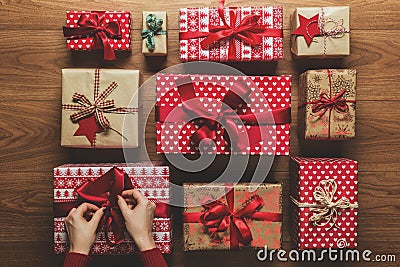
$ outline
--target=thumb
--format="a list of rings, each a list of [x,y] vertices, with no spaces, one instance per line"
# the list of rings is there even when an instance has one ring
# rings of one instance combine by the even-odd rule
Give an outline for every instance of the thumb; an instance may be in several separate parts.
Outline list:
[[[101,208],[97,210],[92,217],[90,221],[91,222],[95,224],[96,225],[98,225],[101,219],[104,214],[104,208]]]
[[[127,215],[130,210],[126,202],[122,197],[118,195],[117,198],[118,198],[118,202],[117,202],[123,216],[125,217]]]

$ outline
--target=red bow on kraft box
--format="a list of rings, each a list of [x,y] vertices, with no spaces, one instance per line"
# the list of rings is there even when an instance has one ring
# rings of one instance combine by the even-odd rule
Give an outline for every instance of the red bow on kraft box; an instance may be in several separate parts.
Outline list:
[[[166,76],[160,75],[158,80],[157,103],[156,110],[157,132],[157,151],[165,153],[187,153],[198,152],[200,141],[215,142],[217,147],[214,151],[207,151],[212,153],[225,154],[230,152],[252,154],[251,147],[260,154],[274,154],[268,147],[272,147],[274,138],[277,145],[283,147],[283,140],[287,137],[279,138],[285,135],[279,128],[280,126],[284,128],[288,127],[291,119],[290,100],[290,92],[284,92],[283,86],[290,86],[290,82],[283,77],[255,77],[260,80],[251,80],[252,77],[227,76],[223,77],[203,76]],[[275,99],[278,93],[273,92],[274,83],[276,87],[278,79],[285,80],[278,89],[280,98]],[[256,85],[262,83],[268,88],[264,94],[261,90],[257,91]],[[164,92],[165,85],[162,78],[166,79],[171,90]],[[220,84],[225,84],[225,80],[232,90]],[[280,137],[274,135],[272,130],[278,128],[276,133]],[[275,154],[286,154],[278,150]],[[242,99],[248,99],[249,105]],[[261,103],[254,103],[257,99]],[[269,107],[273,107],[268,113]],[[288,100],[285,104],[283,99]],[[206,88],[210,83],[211,87]]]
[[[70,50],[104,50],[104,60],[116,60],[114,50],[130,50],[130,13],[126,12],[93,11],[91,12],[67,12],[67,27],[63,27],[64,36],[69,38],[67,42]]]
[[[137,188],[143,192],[144,190],[139,186],[137,181],[132,178],[122,169],[114,166],[108,171],[95,179],[87,179],[84,181],[77,179],[75,184],[80,184],[73,192],[75,198],[62,201],[54,201],[54,218],[62,217],[66,217],[71,209],[77,207],[84,202],[88,202],[100,207],[105,207],[104,214],[99,224],[99,229],[106,231],[104,235],[106,245],[111,248],[126,242],[125,223],[117,203],[117,195],[121,195],[122,191]],[[155,225],[158,219],[168,219],[170,216],[169,206],[164,202],[162,202],[157,199],[148,196],[149,200],[156,203],[155,219]]]
[[[267,197],[269,201],[276,201],[275,205],[278,204],[278,209],[272,207],[272,212],[260,211],[266,205],[271,205],[271,203],[265,203],[263,198],[257,192],[246,198],[241,207],[235,207],[235,189],[233,185],[226,184],[220,186],[226,189],[225,201],[219,200],[213,200],[209,195],[202,198],[203,207],[203,211],[199,212],[187,212],[191,209],[189,206],[183,214],[183,219],[184,225],[196,223],[201,224],[205,227],[212,240],[221,240],[217,233],[222,233],[229,232],[229,249],[237,249],[243,246],[250,246],[253,240],[253,238],[250,221],[262,221],[272,223],[278,223],[282,221],[282,215],[279,209],[280,198],[279,194]],[[193,244],[185,244],[185,250],[191,250],[197,246]],[[276,187],[269,190],[280,190],[280,185],[268,185]],[[188,192],[185,192],[185,198],[190,197]],[[185,239],[189,238],[185,230]],[[188,188],[184,186],[184,191]],[[253,229],[254,233],[258,231]],[[265,244],[268,242],[264,240]]]
[[[201,60],[224,61],[262,61],[278,59],[283,57],[282,44],[283,33],[282,30],[282,7],[250,7],[224,8],[225,0],[219,0],[218,9],[212,8],[205,10],[201,8],[184,8],[180,10],[180,31],[181,57],[182,61]],[[199,44],[198,51],[192,51]],[[268,42],[267,38],[272,38]]]

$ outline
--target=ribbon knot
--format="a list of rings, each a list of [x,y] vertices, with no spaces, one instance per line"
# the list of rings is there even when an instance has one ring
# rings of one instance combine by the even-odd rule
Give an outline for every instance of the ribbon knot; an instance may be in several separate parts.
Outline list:
[[[164,35],[168,32],[162,30],[163,19],[157,19],[156,15],[154,14],[149,14],[146,18],[146,24],[148,28],[149,29],[144,29],[142,32],[142,38],[147,40],[146,41],[146,45],[151,52],[154,51],[155,47],[155,35]]]
[[[325,93],[321,93],[318,99],[310,103],[315,105],[312,106],[312,112],[315,113],[321,112],[319,115],[319,117],[323,116],[328,110],[332,110],[332,109],[338,112],[339,113],[346,113],[348,110],[347,100],[344,97],[346,90],[344,89],[339,92],[339,93],[332,97],[330,97]]]
[[[93,41],[90,48],[97,49],[104,49],[104,60],[114,60],[116,59],[114,51],[109,42],[109,38],[115,38],[113,39],[121,38],[121,31],[119,23],[115,21],[105,22],[105,12],[92,12],[88,14],[82,14],[79,18],[77,23],[79,27],[75,28],[63,27],[63,32],[65,37],[77,38],[81,38],[85,36],[93,36]]]

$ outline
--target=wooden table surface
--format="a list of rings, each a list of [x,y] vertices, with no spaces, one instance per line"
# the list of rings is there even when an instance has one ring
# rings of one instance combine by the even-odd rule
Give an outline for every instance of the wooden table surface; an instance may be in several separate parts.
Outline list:
[[[114,162],[125,161],[120,150],[102,151],[65,149],[60,146],[61,68],[95,67],[140,69],[143,82],[163,68],[179,63],[178,26],[178,11],[179,7],[215,6],[217,2],[194,0],[154,1],[102,1],[18,0],[0,0],[0,95],[0,144],[1,148],[0,199],[0,266],[62,266],[63,257],[53,255],[53,229],[52,203],[53,199],[52,168],[64,163],[78,162]],[[284,9],[285,58],[277,63],[230,64],[250,75],[293,74],[291,154],[309,156],[331,156],[348,157],[359,161],[359,250],[369,249],[376,253],[396,254],[400,249],[400,223],[399,218],[400,200],[399,149],[400,127],[399,106],[400,94],[399,81],[400,41],[400,2],[396,0],[351,0],[345,1],[323,0],[272,0],[267,4],[282,5]],[[358,72],[357,97],[357,137],[354,141],[325,143],[301,141],[296,135],[297,124],[296,119],[298,100],[298,75],[309,68],[356,68]],[[298,6],[338,5],[346,3],[351,6],[351,56],[342,59],[293,61],[290,52],[289,14]],[[65,23],[66,10],[126,10],[132,12],[133,42],[132,54],[110,63],[103,62],[100,57],[83,54],[73,55],[67,50],[61,28]],[[245,250],[238,252],[199,252],[183,253],[180,209],[174,208],[174,253],[166,258],[172,266],[295,266],[295,263],[257,262],[255,250]],[[169,53],[166,59],[145,59],[141,52],[141,14],[143,10],[164,10],[168,11]],[[284,183],[283,212],[283,248],[290,249],[288,202],[288,157],[277,157],[267,181],[279,181]],[[179,184],[185,181],[198,182],[210,180],[226,161],[226,157],[219,157],[208,171],[193,175],[181,172],[172,167],[171,180]],[[97,256],[95,260],[95,266],[135,266],[135,256]],[[146,126],[146,144],[151,160],[164,160],[155,154],[155,124],[151,119]],[[232,6],[250,5],[250,2],[236,0],[226,3]],[[266,1],[254,0],[251,5],[266,5]],[[251,176],[251,167],[243,179]],[[358,265],[370,266],[367,262]],[[148,104],[153,99],[146,99]]]

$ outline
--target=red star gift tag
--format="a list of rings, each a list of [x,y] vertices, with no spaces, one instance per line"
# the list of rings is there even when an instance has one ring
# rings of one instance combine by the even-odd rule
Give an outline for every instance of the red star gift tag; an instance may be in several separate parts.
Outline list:
[[[93,115],[89,116],[89,117],[81,119],[78,121],[79,127],[75,133],[74,132],[74,136],[81,136],[85,135],[93,147],[95,144],[95,139],[96,133],[100,133],[105,131],[97,121],[95,115]]]
[[[300,25],[297,29],[292,32],[293,33],[291,34],[304,36],[305,39],[308,46],[310,46],[311,43],[314,37],[321,34],[321,30],[318,24],[319,18],[319,14],[316,15],[310,18],[309,19],[299,14],[299,19]]]

